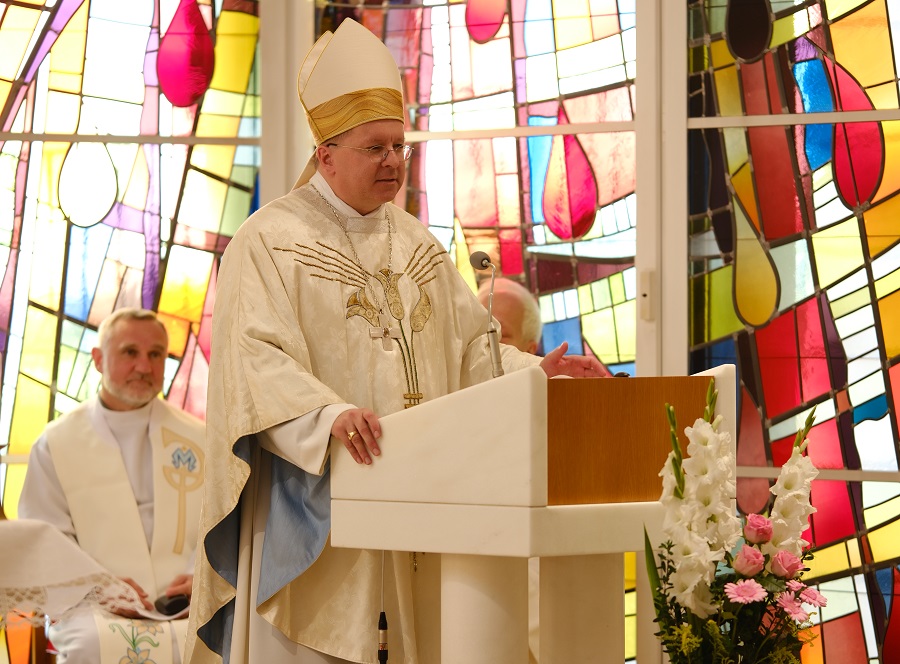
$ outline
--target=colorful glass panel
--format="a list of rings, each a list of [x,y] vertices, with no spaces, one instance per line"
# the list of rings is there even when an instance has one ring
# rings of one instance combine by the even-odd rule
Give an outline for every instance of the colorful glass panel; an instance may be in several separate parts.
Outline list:
[[[778,121],[778,115],[898,110],[897,50],[900,42],[891,32],[891,18],[900,11],[900,3],[887,0],[822,0],[746,3],[689,0],[689,115],[697,121],[689,133],[689,188],[691,372],[728,362],[737,363],[740,380],[738,462],[742,466],[780,466],[788,457],[796,429],[814,406],[817,422],[810,434],[809,455],[819,468],[842,471],[897,471],[898,369],[900,365],[900,227],[896,223],[900,175],[896,121],[828,116],[827,121],[798,124]],[[818,619],[819,648],[804,649],[802,662],[895,662],[900,644],[900,614],[893,611],[899,553],[900,491],[874,481],[815,480],[812,490],[814,513],[809,534],[817,553],[808,577],[817,580],[830,601]],[[769,479],[743,478],[738,483],[738,507],[746,513],[766,509]],[[744,19],[739,31],[728,31],[728,14],[737,7],[742,11],[764,10]],[[732,116],[727,127],[704,129],[704,118]],[[767,116],[766,126],[753,126],[747,116]]]
[[[243,0],[161,0],[155,4],[109,0],[58,0],[54,2],[0,3],[0,320],[3,373],[0,395],[0,449],[18,461],[0,468],[0,490],[7,513],[14,517],[28,450],[47,422],[96,392],[99,379],[90,358],[98,324],[118,306],[139,306],[157,310],[171,335],[164,388],[169,398],[196,415],[204,416],[209,345],[208,333],[216,262],[236,229],[255,207],[259,163],[258,2]]]

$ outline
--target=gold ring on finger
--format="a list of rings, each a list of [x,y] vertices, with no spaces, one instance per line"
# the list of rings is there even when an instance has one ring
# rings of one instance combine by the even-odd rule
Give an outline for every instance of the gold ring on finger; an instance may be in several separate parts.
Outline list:
[[[348,442],[352,444],[352,442],[353,438],[359,433],[356,431],[351,431],[347,434],[348,440]]]

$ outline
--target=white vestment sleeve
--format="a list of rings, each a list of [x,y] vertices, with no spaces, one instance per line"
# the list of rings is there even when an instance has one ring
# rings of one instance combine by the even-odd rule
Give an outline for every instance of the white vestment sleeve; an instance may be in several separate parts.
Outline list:
[[[29,458],[27,470],[19,502],[18,511],[19,518],[35,519],[49,523],[76,542],[75,530],[67,500],[56,471],[50,452],[46,437],[43,433],[33,445]]]
[[[268,451],[286,460],[310,474],[321,475],[324,471],[325,462],[328,457],[330,434],[334,422],[341,413],[356,407],[351,404],[333,404],[311,411],[304,415],[264,430],[257,435],[262,447]]]

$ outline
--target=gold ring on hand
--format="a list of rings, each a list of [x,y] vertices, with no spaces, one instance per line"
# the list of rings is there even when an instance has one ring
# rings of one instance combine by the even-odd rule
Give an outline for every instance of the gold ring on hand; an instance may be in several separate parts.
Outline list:
[[[356,431],[350,431],[347,435],[348,443],[352,443],[353,438],[359,433]]]

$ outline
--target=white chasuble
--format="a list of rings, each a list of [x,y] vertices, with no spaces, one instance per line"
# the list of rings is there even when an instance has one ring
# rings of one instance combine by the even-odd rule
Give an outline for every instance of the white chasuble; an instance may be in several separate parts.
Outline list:
[[[132,577],[148,594],[151,602],[161,595],[176,576],[189,572],[198,530],[205,457],[204,423],[156,398],[143,410],[108,413],[121,439],[114,435],[98,400],[94,398],[47,426],[47,443],[61,487],[65,493],[79,546],[117,577]],[[172,662],[172,628],[184,635],[187,620],[158,623],[151,621],[122,619],[97,611],[94,616],[100,637],[101,661],[118,663],[129,651],[152,650],[154,660]],[[151,516],[139,506],[136,490],[145,501],[149,483],[152,497],[151,541],[148,547],[146,523]],[[150,467],[143,463],[147,455],[133,447],[150,444]],[[136,420],[129,425],[127,412]]]
[[[272,533],[264,530],[274,511],[263,494],[273,482],[264,470],[266,453],[284,460],[318,476],[324,458],[300,466],[304,445],[322,445],[315,435],[296,441],[296,449],[266,447],[259,433],[303,416],[316,417],[328,406],[342,404],[371,409],[380,417],[491,378],[486,336],[487,314],[440,244],[417,219],[389,203],[363,218],[339,200],[318,175],[312,181],[264,207],[242,225],[227,248],[218,277],[207,410],[209,449],[207,479],[195,586],[200,592],[192,608],[187,654],[191,663],[258,661],[253,625],[260,616],[286,640],[355,662],[376,662],[381,586],[380,552],[331,549],[309,551],[316,563],[295,578],[284,578],[275,593],[254,593],[273,576],[282,579],[279,568],[261,568],[259,548],[279,543],[263,541],[263,534],[304,546],[305,531]],[[417,663],[410,560],[407,553],[388,553],[384,595],[398,613],[389,617],[391,663]],[[523,354],[511,358],[507,371],[531,366],[540,360]],[[288,648],[281,648],[282,659],[266,652],[266,664],[292,661]],[[342,444],[334,444],[331,454],[347,454]]]

